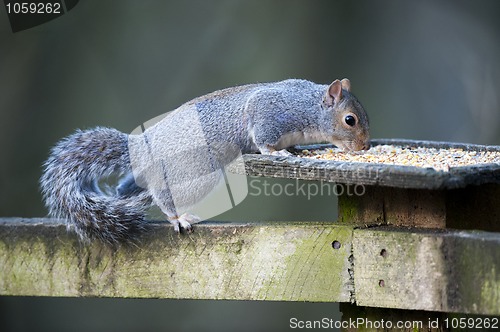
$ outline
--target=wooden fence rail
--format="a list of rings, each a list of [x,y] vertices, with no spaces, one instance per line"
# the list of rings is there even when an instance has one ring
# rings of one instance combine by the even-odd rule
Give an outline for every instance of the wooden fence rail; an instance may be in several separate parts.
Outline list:
[[[177,236],[169,225],[160,224],[137,245],[112,248],[98,243],[83,246],[72,233],[68,233],[62,221],[53,219],[2,218],[0,222],[0,294],[9,295],[169,298],[349,302],[364,306],[434,311],[500,315],[500,235],[491,232],[406,229],[383,226],[363,228],[335,223],[284,223],[280,222],[243,224],[227,223],[205,223],[197,225],[195,233]]]

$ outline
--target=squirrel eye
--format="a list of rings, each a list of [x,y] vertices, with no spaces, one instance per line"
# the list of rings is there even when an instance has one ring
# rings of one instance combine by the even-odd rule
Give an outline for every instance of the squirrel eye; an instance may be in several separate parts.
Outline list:
[[[356,124],[356,122],[355,118],[351,115],[347,115],[344,120],[346,124],[352,127]]]

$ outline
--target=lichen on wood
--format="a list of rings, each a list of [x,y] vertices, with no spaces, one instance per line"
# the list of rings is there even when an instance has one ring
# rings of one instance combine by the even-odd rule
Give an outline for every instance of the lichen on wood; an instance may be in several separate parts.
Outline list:
[[[221,223],[197,225],[194,233],[177,235],[169,225],[159,224],[137,244],[112,248],[97,242],[87,245],[80,243],[73,234],[67,232],[63,223],[52,220],[1,219],[0,227],[0,294],[9,295],[129,297],[212,299],[239,299],[295,301],[319,301],[336,302],[349,300],[350,290],[348,270],[352,228],[331,223],[270,223],[248,224]],[[339,241],[342,245],[338,250],[332,247],[332,241]]]
[[[428,230],[381,227],[376,229],[362,229],[354,231],[353,242],[353,254],[355,258],[354,280],[357,304],[362,306],[463,313],[493,315],[500,315],[500,273],[500,234],[478,231]]]

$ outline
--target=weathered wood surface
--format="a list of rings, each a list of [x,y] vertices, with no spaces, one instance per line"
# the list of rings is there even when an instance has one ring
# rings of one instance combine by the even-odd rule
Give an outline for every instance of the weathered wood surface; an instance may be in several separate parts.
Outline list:
[[[480,185],[490,183],[500,183],[500,164],[488,164],[458,167],[451,167],[449,172],[439,171],[432,168],[424,168],[409,166],[402,166],[383,164],[360,163],[320,160],[296,157],[285,157],[253,154],[244,156],[247,175],[308,180],[317,180],[347,184],[369,185],[413,189],[426,189],[435,190],[463,188],[469,185]],[[405,146],[420,146],[440,148],[461,148],[465,150],[480,151],[500,151],[500,147],[469,144],[406,140],[379,139],[370,141],[372,145],[389,144]],[[308,148],[321,147],[326,147],[326,145],[308,146]]]
[[[446,191],[442,190],[408,189],[370,186],[363,187],[363,195],[350,195],[344,194],[339,197],[339,220],[345,223],[356,224],[361,226],[380,225],[390,225],[429,228],[444,228],[447,226]],[[460,211],[459,206],[456,211]]]
[[[154,230],[145,236],[141,244],[113,249],[97,243],[86,245],[79,243],[73,233],[68,233],[62,221],[51,219],[34,219],[6,218],[0,220],[0,295],[123,297],[261,300],[342,302],[351,300],[352,282],[349,274],[352,228],[326,223],[197,224],[194,233],[178,235],[174,233],[172,227],[164,223],[155,225]],[[341,246],[336,250],[332,246],[334,240]]]
[[[110,248],[97,243],[85,245],[78,242],[59,220],[0,218],[0,295],[123,297],[263,300],[341,302],[354,302],[359,306],[496,315],[500,313],[500,234],[476,231],[455,231],[407,228],[376,227],[360,229],[335,223],[258,223],[248,224],[220,223],[198,224],[193,234],[176,235],[168,224],[156,224],[153,232],[145,236],[139,245]]]
[[[500,234],[475,231],[418,230],[382,227],[373,229],[355,230],[353,240],[355,299],[358,306],[394,308],[447,312],[455,312],[492,315],[500,315]]]
[[[410,189],[369,186],[363,186],[362,195],[350,194],[339,195],[339,221],[348,224],[354,224],[362,227],[386,225],[431,228],[465,229],[469,230],[473,229],[494,232],[500,232],[500,184],[486,184],[479,186],[470,186],[461,189],[445,190]]]

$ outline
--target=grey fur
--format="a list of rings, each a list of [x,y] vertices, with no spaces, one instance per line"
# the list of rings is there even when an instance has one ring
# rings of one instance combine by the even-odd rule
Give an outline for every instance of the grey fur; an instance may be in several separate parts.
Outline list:
[[[145,228],[144,211],[151,203],[158,205],[175,227],[191,230],[190,223],[196,219],[188,214],[180,215],[208,194],[221,181],[222,169],[242,154],[255,152],[268,153],[283,153],[281,150],[293,145],[327,141],[351,150],[367,148],[369,140],[367,116],[361,105],[349,91],[351,85],[342,85],[342,90],[335,101],[329,94],[329,86],[316,84],[305,80],[288,80],[279,82],[248,85],[221,90],[195,99],[183,105],[138,135],[127,135],[113,129],[100,127],[86,131],[79,131],[57,143],[45,165],[45,170],[40,182],[45,202],[51,214],[68,220],[68,225],[73,226],[80,237],[85,240],[96,238],[112,243],[132,240]],[[97,184],[98,180],[114,173],[124,177],[114,193],[104,193]],[[351,127],[343,123],[346,114],[354,114],[357,120],[356,125]]]
[[[145,207],[149,206],[151,201],[149,193],[141,190],[137,192],[135,196],[106,193],[99,188],[97,181],[115,174],[120,175],[130,172],[130,164],[127,146],[127,135],[111,128],[98,127],[93,129],[85,131],[78,130],[73,134],[60,141],[52,150],[48,159],[44,164],[44,172],[40,180],[41,188],[45,203],[51,215],[60,218],[68,219],[68,228],[73,227],[82,240],[100,239],[105,242],[114,243],[131,240],[145,229],[144,212]]]

